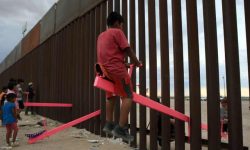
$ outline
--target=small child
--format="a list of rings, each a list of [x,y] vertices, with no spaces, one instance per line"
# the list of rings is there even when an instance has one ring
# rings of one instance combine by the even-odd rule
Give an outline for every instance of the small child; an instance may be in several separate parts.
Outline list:
[[[27,94],[28,92],[28,100],[29,102],[33,102],[33,98],[35,97],[35,92],[33,84],[33,82],[29,82],[28,85],[27,89],[26,90]],[[33,116],[35,114],[34,111],[33,107],[26,107],[25,114],[26,115],[28,115],[29,110]]]
[[[17,122],[17,112],[15,102],[17,97],[16,94],[12,93],[8,94],[7,95],[7,102],[4,104],[3,109],[3,123],[6,127],[7,131],[6,136],[6,141],[9,147],[10,146],[18,146],[18,143],[16,143],[16,139],[18,131]],[[12,135],[12,131],[14,131],[13,136],[13,140],[11,145],[10,140],[10,139]]]
[[[222,100],[221,101],[220,115],[221,121],[223,126],[221,127],[223,128],[222,131],[224,132],[228,132],[228,104],[227,106],[228,102],[226,97]]]

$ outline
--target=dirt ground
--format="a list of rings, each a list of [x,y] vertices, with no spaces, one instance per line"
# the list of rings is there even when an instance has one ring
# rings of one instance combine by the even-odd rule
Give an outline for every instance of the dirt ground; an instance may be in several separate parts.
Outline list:
[[[120,138],[116,140],[112,138],[102,138],[90,133],[84,129],[79,129],[72,127],[50,137],[40,141],[34,144],[27,144],[28,139],[24,134],[31,133],[35,133],[44,129],[36,123],[42,119],[42,117],[38,115],[30,115],[26,116],[23,114],[21,114],[23,120],[18,122],[19,130],[18,136],[19,140],[20,146],[11,148],[17,150],[73,150],[77,149],[86,150],[133,150],[126,144],[121,142]],[[243,123],[243,127],[244,145],[250,147],[250,118],[249,102],[244,101],[242,104]],[[0,150],[4,150],[6,145],[5,142],[5,135],[6,131],[5,127],[0,127]],[[202,114],[202,119],[203,123],[206,123],[206,114],[207,116],[206,107],[206,102],[202,100],[201,107],[203,111]],[[51,129],[60,125],[60,123],[49,119],[47,119],[47,128]],[[188,101],[185,102],[186,108],[185,112],[188,116],[189,112],[189,103]],[[205,138],[207,137],[207,131],[202,131],[202,137]],[[171,148],[174,149],[174,142],[171,143]],[[186,144],[186,149],[188,150],[190,146],[189,144]],[[223,139],[223,141],[227,142],[227,139]],[[202,149],[206,150],[208,148],[204,147]]]
[[[131,149],[127,144],[122,143],[120,139],[115,140],[111,138],[102,138],[93,134],[92,134],[84,129],[78,129],[73,127],[65,130],[54,135],[50,137],[40,141],[34,144],[27,144],[28,138],[24,134],[31,133],[35,133],[43,130],[44,128],[36,124],[43,118],[38,115],[30,115],[26,116],[23,114],[21,114],[23,120],[18,122],[19,130],[18,136],[20,145],[18,147],[14,147],[11,149],[20,150],[75,150],[79,149],[84,150],[108,150],[112,149],[127,150]],[[6,149],[5,138],[5,134],[6,132],[5,127],[0,127],[0,150]],[[60,123],[46,118],[47,122],[47,128],[51,129],[60,125]]]

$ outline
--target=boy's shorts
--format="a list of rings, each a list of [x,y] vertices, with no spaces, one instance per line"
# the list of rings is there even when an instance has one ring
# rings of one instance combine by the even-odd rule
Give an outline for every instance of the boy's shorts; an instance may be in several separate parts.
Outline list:
[[[16,121],[15,123],[7,124],[6,125],[6,129],[9,131],[13,130],[17,130],[18,129]]]
[[[133,88],[131,80],[129,75],[127,74],[125,78],[122,78],[120,77],[107,72],[105,68],[104,68],[102,64],[97,63],[95,66],[96,71],[97,75],[103,77],[103,78],[108,80],[114,83],[114,88],[115,92],[113,93],[110,92],[106,92],[106,98],[109,99],[114,96],[120,96],[124,98],[133,98]]]
[[[111,76],[112,80],[114,84],[114,88],[115,92],[116,93],[106,92],[106,98],[108,99],[114,96],[120,96],[124,98],[133,98],[133,95],[132,84],[131,80],[129,76],[126,77],[121,79],[113,76]]]

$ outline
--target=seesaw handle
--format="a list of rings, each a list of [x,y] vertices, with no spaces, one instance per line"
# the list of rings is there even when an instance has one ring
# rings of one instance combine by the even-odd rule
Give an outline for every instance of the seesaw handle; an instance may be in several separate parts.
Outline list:
[[[133,72],[134,66],[134,64],[131,64],[130,66],[129,73],[130,78],[131,77]]]
[[[130,64],[129,73],[130,78],[131,77],[133,72],[133,70],[135,65],[134,64]],[[139,67],[142,67],[143,65],[141,63]]]

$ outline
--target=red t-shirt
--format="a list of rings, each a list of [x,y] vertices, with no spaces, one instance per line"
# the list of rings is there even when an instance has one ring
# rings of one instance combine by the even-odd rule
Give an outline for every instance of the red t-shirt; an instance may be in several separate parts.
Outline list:
[[[100,34],[98,38],[97,45],[97,55],[98,63],[102,64],[103,66],[110,75],[119,78],[124,78],[128,75],[126,66],[125,65],[125,57],[126,51],[125,53],[124,49],[130,47],[128,43],[127,39],[122,30],[113,28],[110,28]]]

